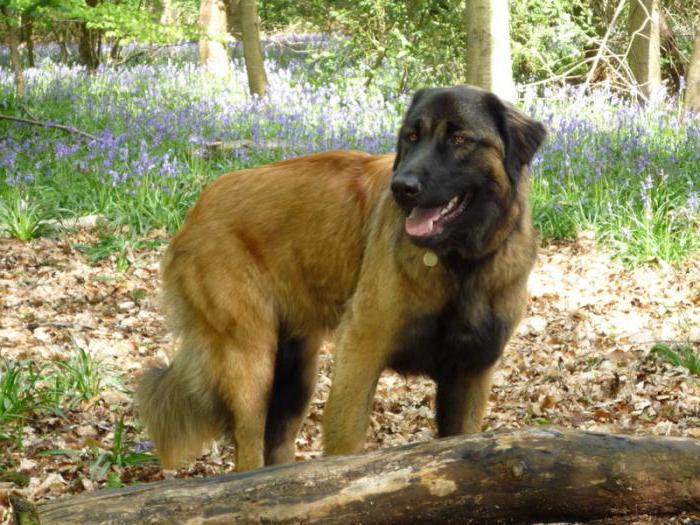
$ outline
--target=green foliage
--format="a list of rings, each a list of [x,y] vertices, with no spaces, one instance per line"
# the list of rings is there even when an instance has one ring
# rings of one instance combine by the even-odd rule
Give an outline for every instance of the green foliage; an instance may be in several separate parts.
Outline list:
[[[13,192],[0,202],[0,231],[4,230],[9,235],[23,241],[27,241],[39,236],[48,229],[43,221],[47,216],[40,205],[37,202],[28,200],[21,192]]]
[[[41,403],[40,397],[34,389],[41,378],[41,371],[32,363],[21,363],[4,360],[0,362],[0,440],[10,440],[22,426],[24,419],[36,409]]]
[[[95,457],[90,466],[90,474],[93,479],[101,479],[106,477],[108,487],[113,488],[119,488],[123,485],[118,473],[110,470],[115,467],[121,468],[153,462],[157,461],[157,457],[151,453],[141,452],[135,452],[130,449],[124,439],[124,421],[121,417],[116,424],[111,448],[108,450],[93,449],[93,454]]]
[[[673,365],[679,367],[685,368],[691,373],[695,375],[700,375],[700,353],[689,344],[674,344],[670,346],[663,343],[658,343],[651,348],[651,353],[659,356]]]
[[[554,76],[566,73],[568,77],[586,72],[590,66],[584,62],[586,50],[591,44],[597,30],[593,24],[595,17],[590,2],[582,0],[527,0],[510,3],[511,27],[511,42],[514,76],[520,83]]]
[[[101,393],[103,384],[103,373],[100,362],[96,359],[82,347],[77,347],[76,352],[69,361],[57,361],[56,364],[63,372],[60,376],[62,380],[63,391],[71,394],[70,405],[74,405],[81,401],[90,401],[97,397]]]
[[[309,12],[319,26],[328,29],[338,29],[347,37],[337,42],[337,48],[322,51],[314,55],[311,61],[317,68],[317,81],[324,84],[337,71],[338,63],[352,64],[354,73],[366,80],[367,84],[375,82],[385,87],[387,93],[405,92],[417,86],[451,83],[463,77],[464,65],[463,55],[464,35],[462,20],[463,2],[456,0],[417,0],[413,2],[395,2],[391,0],[361,0],[356,2],[338,1],[329,6],[317,1]],[[392,74],[377,76],[379,69]]]
[[[107,386],[124,390],[121,380],[107,367],[84,349],[76,347],[73,355],[67,360],[50,361],[40,366],[29,360],[0,360],[0,440],[13,440],[17,446],[21,446],[24,423],[28,418],[47,413],[61,415],[82,403],[92,403]]]
[[[174,24],[161,24],[159,20],[159,14],[153,11],[147,10],[141,0],[118,0],[103,1],[92,7],[82,0],[68,0],[62,3],[60,11],[73,18],[84,21],[88,28],[100,30],[108,37],[127,42],[139,42],[157,44],[167,43],[196,37],[196,32],[193,26]]]

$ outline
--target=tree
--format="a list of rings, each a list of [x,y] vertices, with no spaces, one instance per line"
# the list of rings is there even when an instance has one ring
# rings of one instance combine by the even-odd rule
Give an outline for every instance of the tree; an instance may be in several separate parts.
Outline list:
[[[229,34],[238,40],[242,40],[241,18],[240,13],[240,0],[228,0],[226,5],[227,9],[227,21]]]
[[[25,82],[19,49],[21,37],[21,33],[19,24],[19,20],[12,9],[5,6],[1,6],[0,11],[6,27],[9,51],[11,64],[14,75],[15,91],[17,98],[23,98],[25,91]]]
[[[262,96],[266,93],[267,85],[267,79],[264,67],[264,59],[259,34],[259,26],[260,24],[255,0],[240,0],[239,5],[244,55],[246,66],[250,93]]]
[[[84,65],[91,71],[96,70],[99,65],[101,52],[102,36],[100,31],[90,26],[88,20],[84,20],[80,26],[80,35],[78,48],[79,50],[80,62]],[[86,0],[86,4],[93,9],[97,4],[97,0]]]
[[[467,45],[466,50],[467,71],[466,76],[466,82],[481,87],[495,93],[505,100],[513,101],[515,97],[515,89],[512,74],[510,44],[508,0],[467,0],[464,15]]]
[[[200,28],[201,34],[199,42],[199,62],[203,69],[217,76],[224,76],[229,70],[229,59],[226,47],[226,42],[228,38],[227,27],[226,7],[223,0],[201,0],[200,9]]]
[[[644,98],[648,99],[661,88],[660,47],[659,0],[631,0],[628,22],[628,31],[630,39],[628,62],[635,80]]]
[[[686,78],[687,87],[684,100],[685,108],[694,112],[700,115],[700,19],[696,25],[693,52],[687,71]]]

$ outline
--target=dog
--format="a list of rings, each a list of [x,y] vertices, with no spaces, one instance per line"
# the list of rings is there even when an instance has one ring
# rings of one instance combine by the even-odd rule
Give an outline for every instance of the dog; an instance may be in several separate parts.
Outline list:
[[[542,125],[487,91],[468,86],[422,89],[414,95],[401,127],[396,155],[373,155],[350,151],[319,153],[221,176],[205,189],[168,247],[161,268],[164,305],[180,345],[170,365],[153,368],[144,375],[136,395],[137,406],[165,467],[177,467],[196,457],[207,442],[229,431],[235,443],[236,469],[241,471],[294,460],[296,438],[315,386],[320,341],[333,329],[337,337],[332,385],[323,420],[325,454],[351,453],[363,448],[372,401],[379,375],[388,367],[404,374],[425,374],[436,382],[436,419],[439,437],[480,431],[490,391],[492,372],[527,305],[526,281],[536,258],[536,238],[528,205],[529,165],[547,133]]]

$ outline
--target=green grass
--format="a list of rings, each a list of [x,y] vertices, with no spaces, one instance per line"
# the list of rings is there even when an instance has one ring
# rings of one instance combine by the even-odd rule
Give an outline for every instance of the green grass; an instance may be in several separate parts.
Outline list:
[[[116,422],[112,447],[108,450],[93,449],[93,459],[90,464],[90,474],[93,479],[98,479],[107,478],[107,485],[111,488],[117,488],[123,486],[118,473],[114,471],[110,472],[114,467],[121,468],[125,468],[131,466],[136,466],[158,461],[158,458],[153,454],[145,452],[135,452],[131,450],[124,439],[124,431],[125,429],[123,417]]]
[[[138,236],[131,234],[123,234],[101,228],[98,241],[92,244],[75,244],[74,247],[85,254],[91,262],[97,263],[113,256],[115,257],[115,266],[117,270],[122,272],[128,269],[133,263],[134,252],[141,249],[148,248],[154,248],[166,241],[161,240],[145,239],[139,239]]]
[[[48,215],[37,202],[29,201],[20,193],[9,191],[0,202],[0,233],[5,229],[5,233],[23,241],[28,241],[41,235],[48,230],[47,226],[42,222]]]
[[[93,403],[107,386],[124,390],[123,383],[116,373],[94,357],[86,350],[76,346],[72,355],[67,360],[49,361],[40,366],[29,360],[0,360],[0,439],[12,442],[15,446],[22,447],[23,429],[29,419],[53,414],[61,416],[83,403]]]
[[[46,403],[48,397],[38,389],[37,385],[41,379],[41,369],[31,362],[16,362],[4,360],[0,362],[0,441],[8,441],[13,440],[21,444],[21,432],[25,421],[33,412]]]
[[[663,343],[658,343],[651,348],[651,353],[656,355],[675,366],[687,369],[689,373],[700,376],[700,352],[690,344],[674,344],[670,345]]]

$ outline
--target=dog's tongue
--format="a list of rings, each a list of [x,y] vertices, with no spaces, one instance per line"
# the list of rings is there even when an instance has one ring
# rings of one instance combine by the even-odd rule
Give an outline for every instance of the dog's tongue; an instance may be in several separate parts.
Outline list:
[[[431,235],[437,230],[436,223],[444,206],[437,206],[439,207],[427,208],[415,207],[406,219],[405,224],[405,229],[408,234],[415,237],[419,237]]]

